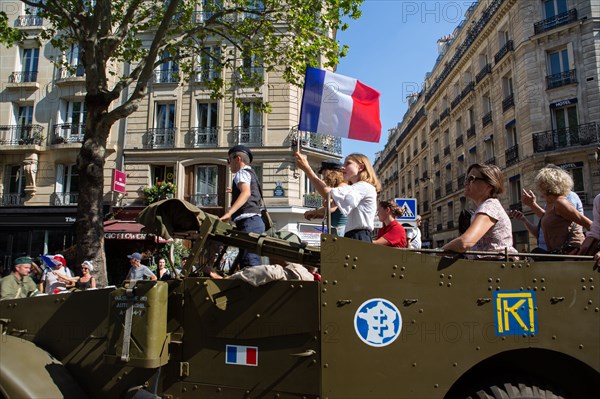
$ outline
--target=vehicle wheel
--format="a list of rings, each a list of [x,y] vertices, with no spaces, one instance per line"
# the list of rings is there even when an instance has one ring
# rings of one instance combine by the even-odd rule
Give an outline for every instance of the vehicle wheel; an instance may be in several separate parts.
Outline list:
[[[478,391],[474,394],[470,395],[465,399],[566,399],[564,396],[557,394],[552,390],[548,388],[542,388],[532,384],[520,384],[506,383],[502,385],[494,385]]]

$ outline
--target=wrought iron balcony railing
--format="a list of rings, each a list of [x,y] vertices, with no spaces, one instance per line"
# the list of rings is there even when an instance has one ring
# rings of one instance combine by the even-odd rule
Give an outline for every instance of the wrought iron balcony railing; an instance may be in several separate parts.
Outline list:
[[[29,15],[21,15],[16,19],[15,23],[15,27],[33,27],[42,26],[43,24],[43,18],[37,15],[31,15],[27,14]]]
[[[457,107],[460,103],[462,99],[462,95],[459,93],[451,102],[451,108],[453,109]]]
[[[218,194],[214,193],[197,193],[190,196],[190,202],[195,205],[199,207],[215,207],[219,206],[218,201]]]
[[[174,128],[152,128],[148,130],[148,148],[173,148],[174,146],[175,136],[177,132],[177,128],[173,127]]]
[[[493,156],[489,158],[483,162],[487,165],[496,165],[496,160],[495,156]]]
[[[497,64],[509,51],[513,51],[514,49],[512,40],[510,40],[506,42],[506,43],[503,47],[499,49],[499,51],[495,54],[494,59],[495,63]]]
[[[543,20],[538,22],[534,24],[534,32],[536,35],[547,31],[555,28],[561,26],[568,24],[577,20],[577,9],[571,9],[566,12],[557,15]]]
[[[4,206],[20,206],[24,205],[25,200],[25,196],[24,193],[4,193],[0,195],[1,201],[1,205]]]
[[[505,112],[509,109],[514,106],[514,95],[512,92],[510,95],[505,98],[502,102],[503,113],[504,112]]]
[[[0,125],[0,144],[15,145],[23,145],[32,144],[41,145],[43,138],[43,127],[39,125]]]
[[[433,121],[430,125],[430,130],[432,131],[438,127],[439,125],[439,119],[437,119]]]
[[[84,77],[85,75],[85,69],[82,63],[72,67],[63,67],[58,70],[58,74],[57,79],[59,80],[70,79],[80,77]]]
[[[491,73],[492,69],[492,67],[490,63],[489,63],[485,65],[476,76],[476,82],[478,83],[484,79],[487,75]]]
[[[303,206],[306,207],[313,208],[317,208],[321,207],[323,203],[323,199],[320,195],[316,194],[304,194],[303,199]]]
[[[199,83],[203,83],[213,81],[221,76],[221,70],[216,68],[202,68],[195,71],[194,76],[194,82]]]
[[[308,148],[325,152],[338,156],[342,154],[342,141],[340,137],[301,131],[299,133],[296,126],[290,130],[289,138],[291,147],[296,147],[298,144],[298,137],[300,140],[300,147]]]
[[[54,192],[51,197],[51,204],[55,206],[61,206],[78,205],[78,197],[79,193],[75,192]]]
[[[427,141],[425,140],[424,139],[421,143],[421,149],[424,149],[427,145]]]
[[[440,159],[440,158],[439,154],[435,154],[437,155],[434,155],[433,159],[434,163],[435,164],[439,163]]]
[[[459,147],[463,145],[463,135],[461,134],[457,136],[455,142],[456,147]]]
[[[84,136],[85,123],[66,123],[64,124],[57,124],[53,126],[53,131],[52,144],[69,143],[83,142]]]
[[[487,112],[482,118],[482,124],[484,127],[491,123],[492,121],[492,111]]]
[[[178,83],[180,78],[180,71],[177,69],[170,69],[166,70],[158,70],[154,72],[153,83],[162,84],[167,84]]]
[[[518,162],[519,160],[518,144],[516,144],[506,150],[505,149],[506,162],[506,166],[510,166]]]
[[[232,137],[234,145],[237,144],[243,144],[257,146],[262,144],[262,140],[263,126],[238,126],[233,128],[232,133],[233,137]]]
[[[10,74],[8,82],[11,83],[21,83],[36,82],[37,80],[38,71],[17,71]]]
[[[577,83],[576,69],[572,69],[567,71],[556,74],[546,76],[547,89],[551,89],[571,84]]]
[[[444,109],[440,115],[439,119],[440,121],[440,122],[444,120],[450,114],[450,110],[448,107]]]
[[[447,146],[445,146],[444,151],[444,156],[450,155],[451,150],[449,145]]]
[[[462,91],[461,94],[461,99],[466,97],[470,92],[474,90],[475,84],[476,83],[472,81],[468,83]]]
[[[219,127],[199,127],[189,130],[189,142],[190,146],[195,148],[210,147],[216,147],[218,144],[218,137]]]
[[[475,125],[471,125],[467,130],[467,138],[470,138],[476,135]]]
[[[534,152],[544,152],[579,145],[586,145],[600,142],[599,137],[599,128],[598,123],[592,122],[591,123],[583,124],[577,126],[550,130],[533,134],[533,144]]]

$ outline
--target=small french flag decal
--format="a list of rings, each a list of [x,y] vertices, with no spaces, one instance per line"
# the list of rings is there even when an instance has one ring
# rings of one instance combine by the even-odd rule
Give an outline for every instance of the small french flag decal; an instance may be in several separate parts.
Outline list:
[[[226,345],[226,364],[230,364],[248,366],[258,366],[258,347],[243,346],[233,345]]]

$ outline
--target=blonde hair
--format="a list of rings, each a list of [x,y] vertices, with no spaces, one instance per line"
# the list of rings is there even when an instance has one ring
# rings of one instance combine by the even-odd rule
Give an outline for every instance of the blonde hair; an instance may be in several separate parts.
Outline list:
[[[364,166],[364,169],[358,173],[358,181],[364,181],[374,186],[377,192],[381,192],[381,183],[377,177],[368,157],[363,154],[358,153],[354,153],[347,156],[345,160],[351,160],[355,162],[360,165]]]
[[[557,167],[544,167],[537,174],[534,181],[536,186],[538,187],[547,194],[560,196],[561,195],[566,196],[573,187],[573,181],[569,173]]]

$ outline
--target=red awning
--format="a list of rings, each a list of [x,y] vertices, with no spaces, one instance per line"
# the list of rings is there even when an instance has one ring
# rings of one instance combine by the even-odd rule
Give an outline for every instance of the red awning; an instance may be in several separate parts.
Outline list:
[[[152,234],[146,234],[141,231],[144,225],[133,221],[115,220],[104,221],[104,239],[137,240],[148,240],[146,239],[154,240],[159,243],[165,243],[168,241],[160,237],[158,237]]]

